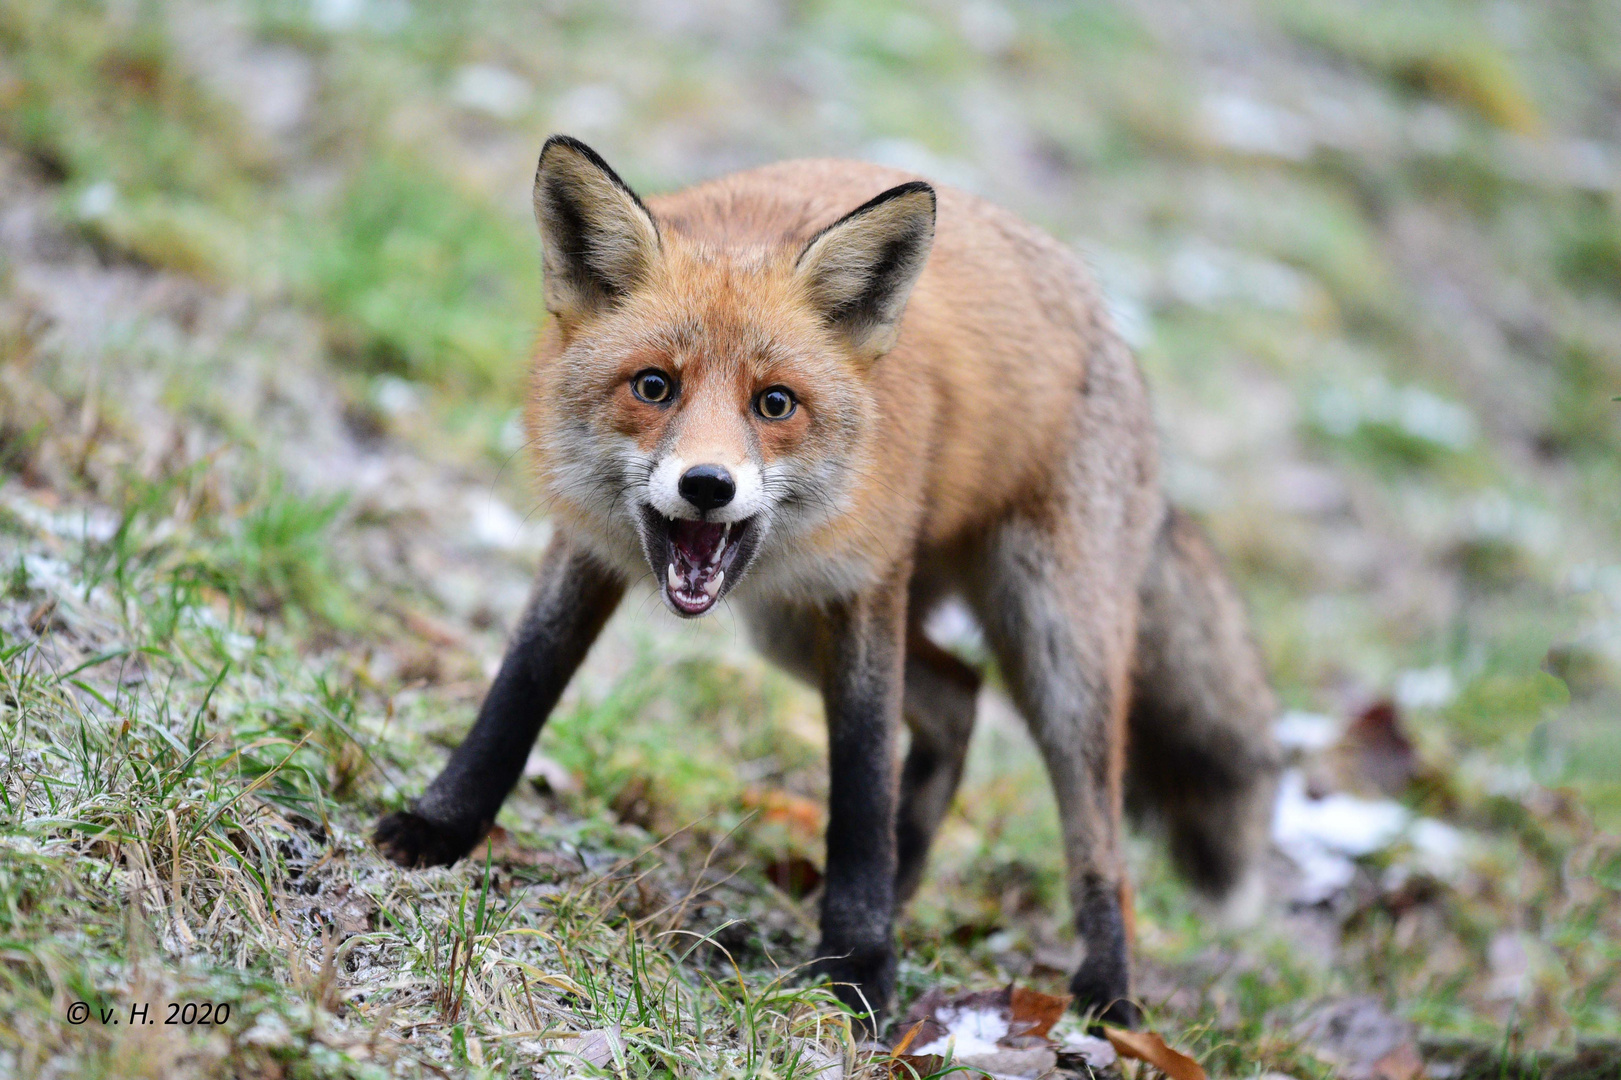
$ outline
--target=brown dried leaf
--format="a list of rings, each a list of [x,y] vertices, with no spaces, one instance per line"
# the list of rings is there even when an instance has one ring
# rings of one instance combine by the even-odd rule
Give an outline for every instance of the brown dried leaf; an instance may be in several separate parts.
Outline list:
[[[765,875],[772,884],[794,899],[800,899],[815,891],[822,883],[823,875],[814,862],[802,856],[793,855],[775,860],[765,867]]]
[[[1421,771],[1415,747],[1408,735],[1397,705],[1390,699],[1380,699],[1364,709],[1348,727],[1341,739],[1342,752],[1350,756],[1355,779],[1388,795],[1400,795]]]
[[[907,1054],[908,1049],[936,1050],[940,1041],[980,1029],[981,1021],[970,1019],[976,1014],[997,1014],[1006,1028],[993,1047],[984,1045],[984,1034],[969,1035],[970,1045],[954,1042],[953,1061],[971,1069],[1009,1077],[1039,1077],[1056,1067],[1058,1049],[1049,1038],[1049,1031],[1061,1017],[1070,1000],[1009,984],[998,989],[949,996],[935,987],[914,1002],[903,1022],[909,1025],[893,1053],[889,1071],[892,1076],[926,1075],[941,1068],[944,1059],[935,1053]]]
[[[915,1080],[938,1072],[944,1067],[945,1059],[941,1057],[932,1055],[915,1056],[909,1055],[892,1056],[887,1063],[887,1075],[894,1080]]]
[[[746,808],[759,811],[762,822],[778,824],[787,828],[791,834],[813,840],[821,836],[824,824],[824,811],[821,802],[781,789],[751,788],[743,793],[742,802]]]
[[[1069,995],[1055,996],[1015,985],[1010,987],[1010,1036],[1032,1036],[1047,1039],[1052,1028],[1063,1016],[1072,999]]]
[[[1417,1080],[1425,1074],[1424,1064],[1413,1044],[1409,1042],[1404,1042],[1377,1060],[1373,1065],[1374,1074],[1377,1080]]]
[[[916,1041],[917,1036],[924,1026],[924,1021],[918,1021],[911,1026],[893,1049],[892,1056],[903,1056],[908,1048]]]
[[[1157,1033],[1133,1031],[1105,1026],[1104,1034],[1120,1057],[1142,1061],[1158,1069],[1172,1080],[1207,1080],[1206,1073],[1196,1060],[1169,1047]]]

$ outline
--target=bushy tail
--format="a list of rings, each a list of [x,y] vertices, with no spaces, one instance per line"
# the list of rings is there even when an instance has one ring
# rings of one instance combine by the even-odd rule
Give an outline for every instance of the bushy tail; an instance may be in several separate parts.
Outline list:
[[[1169,510],[1141,588],[1141,612],[1129,728],[1126,799],[1133,816],[1158,818],[1168,832],[1172,859],[1189,882],[1213,900],[1229,900],[1265,852],[1280,756],[1271,731],[1277,705],[1249,630],[1243,605],[1199,527],[1182,512]]]

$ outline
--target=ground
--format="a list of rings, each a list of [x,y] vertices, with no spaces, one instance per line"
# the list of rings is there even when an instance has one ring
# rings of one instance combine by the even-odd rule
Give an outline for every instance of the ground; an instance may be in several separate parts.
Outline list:
[[[1137,987],[1153,1026],[1216,1075],[1322,1077],[1616,1076],[1621,1017],[1621,10],[1609,3],[1294,2],[461,4],[376,0],[106,3],[0,0],[0,981],[0,1073],[49,1076],[717,1075],[810,1077],[867,1067],[829,995],[794,979],[813,943],[825,740],[816,696],[753,657],[732,614],[680,625],[640,593],[627,602],[549,726],[491,845],[455,868],[407,873],[376,857],[368,824],[421,789],[472,717],[549,528],[528,487],[517,420],[525,351],[542,316],[528,189],[538,145],[554,129],[582,136],[647,192],[790,155],[859,155],[969,187],[1025,214],[1086,255],[1154,387],[1173,496],[1208,524],[1250,603],[1297,755],[1260,923],[1226,930],[1172,878],[1150,827],[1132,835]],[[1062,987],[1071,958],[1051,797],[993,672],[965,785],[902,935],[901,1007],[933,988]],[[953,649],[978,653],[972,625],[947,617],[934,628]],[[1323,830],[1397,822],[1365,843]]]

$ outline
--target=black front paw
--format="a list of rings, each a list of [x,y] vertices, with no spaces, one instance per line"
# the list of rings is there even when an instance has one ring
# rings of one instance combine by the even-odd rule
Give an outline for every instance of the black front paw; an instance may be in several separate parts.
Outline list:
[[[1140,1026],[1142,1019],[1141,1011],[1129,997],[1128,981],[1124,968],[1116,964],[1095,964],[1083,963],[1073,977],[1070,984],[1076,1010],[1084,1014],[1091,1014],[1100,1023],[1118,1027],[1133,1028]]]
[[[896,960],[893,949],[852,950],[844,955],[825,956],[813,962],[807,969],[807,982],[828,982],[839,1000],[856,1014],[858,1023],[869,1034],[875,1034],[886,1013],[894,988],[896,976]]]
[[[373,835],[373,842],[386,857],[403,867],[412,868],[451,865],[469,852],[488,830],[488,826],[468,828],[434,822],[414,811],[408,810],[387,814],[379,820]]]

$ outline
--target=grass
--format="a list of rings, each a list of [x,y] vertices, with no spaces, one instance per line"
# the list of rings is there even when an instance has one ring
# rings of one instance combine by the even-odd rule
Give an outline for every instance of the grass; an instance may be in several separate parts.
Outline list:
[[[536,1065],[616,1076],[813,1076],[830,1058],[854,1061],[845,1019],[824,992],[794,981],[814,937],[814,899],[781,891],[770,877],[819,860],[822,739],[815,697],[746,654],[726,621],[680,637],[628,611],[551,721],[540,746],[571,782],[516,792],[483,859],[410,874],[382,865],[366,842],[370,821],[420,790],[471,717],[531,556],[468,538],[462,499],[495,496],[527,512],[513,429],[524,351],[541,314],[524,179],[550,126],[571,125],[647,191],[790,154],[833,153],[929,163],[1095,252],[1116,304],[1133,311],[1163,420],[1173,489],[1209,521],[1250,599],[1284,701],[1346,716],[1418,671],[1445,670],[1452,696],[1401,707],[1427,776],[1402,797],[1463,830],[1470,847],[1461,875],[1433,874],[1406,848],[1369,858],[1312,950],[1297,922],[1229,936],[1211,928],[1145,836],[1132,841],[1141,982],[1154,1024],[1221,1076],[1330,1075],[1299,1031],[1317,1004],[1363,993],[1420,1025],[1431,1054],[1468,1077],[1579,1076],[1580,1046],[1621,1038],[1621,906],[1616,455],[1621,439],[1621,312],[1614,300],[1616,193],[1550,172],[1581,138],[1605,145],[1621,30],[1594,4],[1562,23],[1535,6],[1376,5],[1353,20],[1335,3],[1264,5],[1222,27],[1258,56],[1246,94],[1322,140],[1279,157],[1264,138],[1200,121],[1227,86],[1191,42],[1123,7],[808,5],[757,23],[697,6],[680,26],[604,10],[545,11],[513,5],[220,5],[210,30],[246,71],[308,71],[303,121],[268,132],[208,71],[182,7],[0,0],[0,179],[15,214],[49,242],[0,244],[0,1072],[28,1075],[507,1075]],[[926,989],[1019,981],[1061,991],[1066,946],[1056,825],[1037,759],[1016,728],[986,720],[927,884],[903,925],[902,1003]],[[214,1003],[218,1025],[129,1025],[131,1003]],[[497,110],[457,97],[475,65],[507,71],[519,96]],[[1296,62],[1355,118],[1339,129],[1289,86]],[[124,1025],[65,1022],[72,1002],[118,1011]]]
[[[389,373],[484,393],[509,387],[514,357],[523,355],[540,315],[538,262],[532,245],[500,218],[416,163],[386,159],[364,164],[310,247],[302,291],[329,313],[331,345],[339,357],[368,371]]]
[[[839,1032],[825,992],[785,985],[786,976],[682,964],[703,941],[682,919],[694,900],[670,893],[669,869],[640,827],[524,836],[537,849],[623,850],[604,867],[483,864],[407,877],[384,869],[366,847],[365,826],[383,791],[413,761],[381,736],[389,717],[340,659],[317,666],[298,650],[300,589],[245,590],[249,606],[218,590],[202,596],[182,550],[229,567],[245,542],[259,545],[255,565],[295,565],[300,543],[330,526],[332,509],[286,499],[245,503],[234,525],[212,538],[194,534],[147,485],[109,539],[84,543],[70,590],[34,581],[23,546],[53,539],[17,525],[5,556],[25,569],[12,577],[7,611],[39,611],[42,596],[60,605],[34,618],[43,631],[0,640],[5,698],[3,808],[8,850],[0,884],[11,1065],[25,1075],[75,1060],[79,1074],[265,1073],[275,1060],[294,1061],[311,1076],[380,1075],[385,1064],[410,1070],[424,1049],[400,1047],[380,1017],[423,1034],[442,1060],[495,1074],[544,1052],[570,1031],[614,1030],[619,1059],[706,1075],[796,1075],[794,1060]],[[122,1012],[127,1003],[209,1002],[229,1017],[216,1029],[140,1031],[60,1022],[72,1001]],[[627,705],[610,699],[559,723],[562,747],[591,745],[584,727],[624,718]],[[677,672],[665,684],[700,710],[714,705],[715,685],[707,672]],[[338,974],[387,971],[392,992],[346,992]],[[612,799],[619,772],[592,775],[587,799]]]

